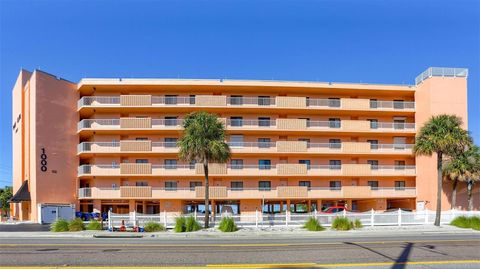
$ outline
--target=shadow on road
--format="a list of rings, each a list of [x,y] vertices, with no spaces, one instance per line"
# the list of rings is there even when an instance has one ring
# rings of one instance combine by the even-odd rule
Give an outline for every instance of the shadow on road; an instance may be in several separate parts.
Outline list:
[[[394,262],[394,263],[391,268],[392,269],[403,269],[406,267],[410,253],[414,244],[412,243],[406,243],[404,247],[402,252],[399,257],[395,259],[375,250],[365,246],[358,244],[350,242],[344,242],[344,244],[356,246],[369,251],[385,258]]]

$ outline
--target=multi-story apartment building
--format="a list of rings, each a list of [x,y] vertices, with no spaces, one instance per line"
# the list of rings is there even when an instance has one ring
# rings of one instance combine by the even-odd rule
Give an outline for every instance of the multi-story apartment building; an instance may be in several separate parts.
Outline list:
[[[345,204],[351,210],[385,210],[389,208],[433,209],[435,205],[436,162],[434,157],[416,157],[412,152],[415,136],[422,124],[432,115],[447,113],[461,116],[467,128],[467,69],[430,68],[417,77],[414,85],[403,85],[237,80],[153,79],[83,79],[76,84],[37,70],[32,73],[22,70],[13,89],[13,138],[14,190],[17,194],[16,204],[12,206],[12,213],[20,219],[38,220],[39,204],[75,204],[77,211],[89,212],[98,211],[157,213],[178,213],[205,210],[203,206],[204,191],[202,167],[179,160],[176,141],[182,134],[182,118],[192,111],[206,111],[217,114],[226,127],[232,158],[227,164],[210,164],[211,207],[214,214],[228,209],[238,215],[260,210],[268,214],[283,211],[303,212],[331,205]],[[450,186],[446,183],[442,208],[450,208]],[[465,206],[464,191],[459,190],[458,204]]]

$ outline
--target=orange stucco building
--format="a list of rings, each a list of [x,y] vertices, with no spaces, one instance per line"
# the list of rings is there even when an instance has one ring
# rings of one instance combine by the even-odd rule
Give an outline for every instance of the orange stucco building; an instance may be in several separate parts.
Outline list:
[[[78,83],[69,82],[41,71],[21,71],[13,90],[13,192],[28,191],[31,197],[12,204],[12,214],[19,219],[38,220],[40,204],[73,204],[78,212],[129,212],[154,213],[165,212],[175,214],[203,210],[203,168],[193,163],[185,163],[178,159],[176,141],[181,135],[182,118],[188,113],[202,110],[217,114],[225,124],[233,159],[227,164],[211,164],[210,170],[212,211],[217,213],[228,209],[236,214],[247,214],[261,209],[266,213],[275,213],[289,209],[295,212],[303,212],[331,205],[345,204],[352,210],[385,210],[389,208],[434,209],[436,170],[434,157],[415,157],[412,153],[415,136],[422,125],[430,116],[443,113],[461,116],[467,128],[467,70],[455,68],[430,68],[417,77],[414,85],[399,85],[239,80],[151,79],[83,79]],[[461,185],[457,200],[460,210],[466,206],[465,187]],[[443,208],[450,209],[449,183],[444,190]],[[474,195],[478,196],[479,189],[476,185]],[[474,207],[479,208],[478,198]]]

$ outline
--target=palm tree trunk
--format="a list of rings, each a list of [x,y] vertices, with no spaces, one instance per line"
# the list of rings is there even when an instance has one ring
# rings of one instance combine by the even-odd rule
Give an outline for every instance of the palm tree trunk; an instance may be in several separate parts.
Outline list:
[[[436,211],[436,215],[434,225],[436,226],[440,226],[441,212],[441,205],[442,185],[443,181],[442,170],[442,152],[438,152],[437,155],[437,196]]]
[[[474,183],[472,179],[468,179],[467,182],[467,188],[468,206],[468,211],[472,211],[473,209],[473,199],[472,195],[473,183]]]
[[[452,196],[451,209],[456,209],[456,198],[457,186],[458,180],[456,179],[454,179],[452,185]]]
[[[204,228],[209,228],[209,187],[208,168],[208,160],[205,160],[203,166],[204,166],[205,184],[205,209],[204,224]]]

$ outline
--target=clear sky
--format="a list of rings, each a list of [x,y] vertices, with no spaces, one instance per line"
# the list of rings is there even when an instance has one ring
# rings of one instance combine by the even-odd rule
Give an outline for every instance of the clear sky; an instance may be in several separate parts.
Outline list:
[[[480,141],[479,79],[480,71],[480,0],[441,1],[399,0],[271,1],[45,1],[0,0],[0,186],[11,183],[11,91],[20,68],[31,70],[37,68],[75,82],[84,77],[226,78],[388,83],[395,84],[413,84],[416,76],[430,66],[469,68],[469,127],[476,141]]]

